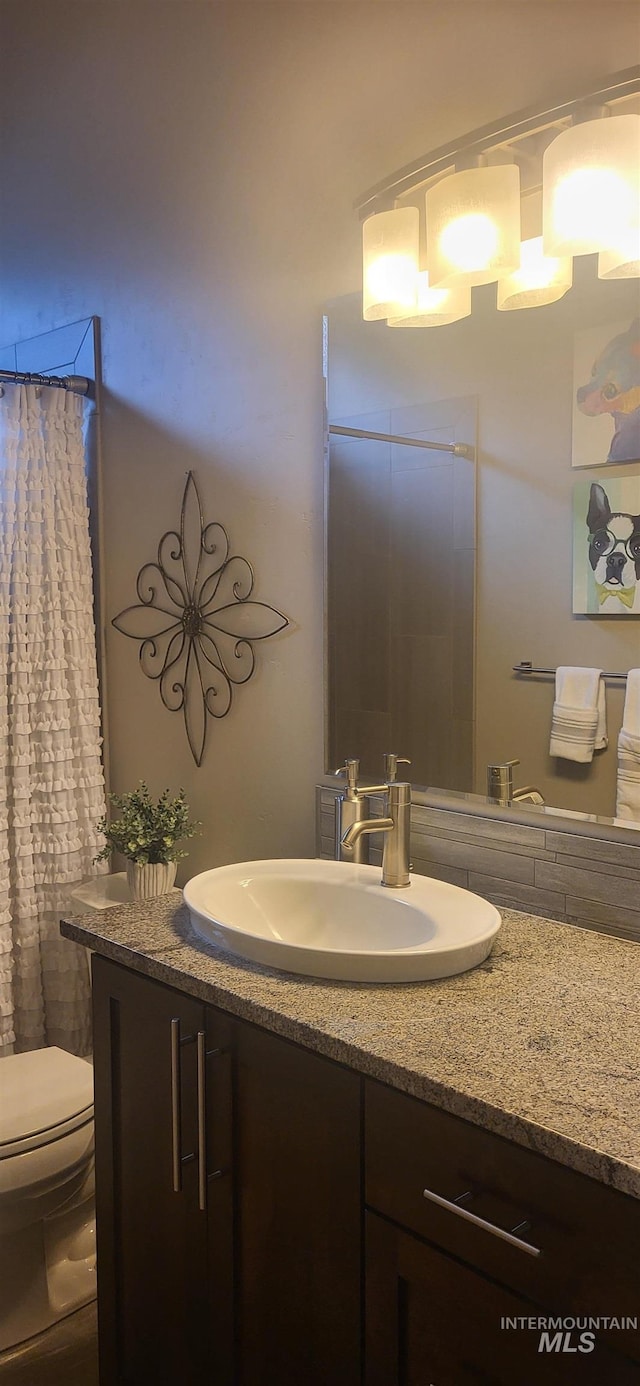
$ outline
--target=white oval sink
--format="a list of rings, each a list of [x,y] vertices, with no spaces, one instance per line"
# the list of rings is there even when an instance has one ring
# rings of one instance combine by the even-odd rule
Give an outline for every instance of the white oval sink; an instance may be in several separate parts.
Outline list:
[[[196,934],[241,956],[272,967],[321,978],[376,982],[406,982],[451,976],[474,967],[487,958],[502,921],[496,907],[471,892],[425,876],[412,876],[410,887],[398,890],[382,887],[380,868],[325,860],[282,859],[239,863],[206,871],[192,878],[182,892]]]

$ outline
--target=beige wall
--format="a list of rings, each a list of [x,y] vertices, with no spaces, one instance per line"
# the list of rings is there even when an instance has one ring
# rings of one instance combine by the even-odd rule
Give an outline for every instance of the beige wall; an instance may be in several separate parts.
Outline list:
[[[107,609],[109,618],[130,600],[137,569],[176,518],[185,469],[195,468],[207,511],[224,520],[236,548],[253,560],[260,594],[289,614],[294,628],[260,650],[258,672],[227,720],[214,726],[204,767],[195,771],[181,730],[138,671],[135,646],[109,631],[109,703],[113,784],[121,789],[145,775],[154,788],[182,784],[207,831],[189,859],[191,868],[235,858],[313,851],[313,783],[322,770],[322,478],[319,320],[324,300],[358,287],[360,231],[351,209],[356,193],[429,147],[526,102],[629,64],[637,47],[637,4],[510,0],[493,3],[162,3],[7,2],[0,16],[3,53],[0,89],[6,125],[0,168],[4,205],[0,263],[4,283],[0,341],[11,341],[96,312],[102,317],[107,401],[104,424]]]

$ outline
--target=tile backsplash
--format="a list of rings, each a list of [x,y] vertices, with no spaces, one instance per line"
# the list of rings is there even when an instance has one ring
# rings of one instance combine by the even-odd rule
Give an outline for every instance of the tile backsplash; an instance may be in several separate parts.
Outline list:
[[[640,834],[633,833],[634,841],[623,841],[620,829],[607,838],[600,826],[591,837],[588,826],[572,832],[571,819],[554,820],[554,826],[521,823],[494,816],[417,803],[412,804],[411,855],[413,870],[466,888],[501,906],[517,909],[640,942]],[[317,855],[334,857],[335,801],[339,790],[320,785],[316,791]],[[381,840],[374,834],[370,839],[370,861],[374,864],[381,862]],[[382,799],[370,799],[372,814],[382,813]]]

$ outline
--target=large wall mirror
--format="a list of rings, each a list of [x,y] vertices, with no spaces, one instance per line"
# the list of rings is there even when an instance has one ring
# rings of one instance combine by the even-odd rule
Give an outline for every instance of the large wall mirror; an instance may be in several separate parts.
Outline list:
[[[517,782],[536,785],[549,806],[611,818],[615,815],[616,742],[622,719],[624,680],[606,682],[609,746],[586,765],[549,756],[554,677],[517,675],[512,667],[524,660],[541,669],[577,664],[620,673],[640,664],[640,615],[621,602],[609,602],[599,614],[574,613],[572,549],[587,563],[586,512],[591,483],[607,486],[633,477],[640,487],[640,462],[606,462],[614,424],[609,413],[574,421],[576,388],[590,379],[596,347],[630,325],[640,312],[638,280],[598,280],[595,255],[574,260],[574,286],[560,302],[540,308],[497,312],[494,285],[473,290],[472,316],[438,328],[395,328],[362,320],[360,293],[333,301],[327,310],[327,508],[326,769],[335,770],[348,755],[360,756],[365,774],[380,778],[382,752],[389,749],[411,758],[414,785],[485,793],[487,764],[518,758]],[[586,462],[597,434],[603,465],[572,466],[572,450],[584,446]],[[640,359],[637,344],[628,361],[618,362],[640,396]]]

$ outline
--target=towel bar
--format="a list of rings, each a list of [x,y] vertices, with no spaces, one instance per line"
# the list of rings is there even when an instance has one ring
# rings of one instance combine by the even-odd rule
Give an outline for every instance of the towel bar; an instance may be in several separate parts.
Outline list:
[[[555,676],[557,670],[554,668],[544,668],[534,667],[529,661],[522,661],[512,667],[514,673],[527,675],[532,674]],[[613,672],[603,671],[602,677],[606,679],[623,680],[627,678],[627,672]]]

